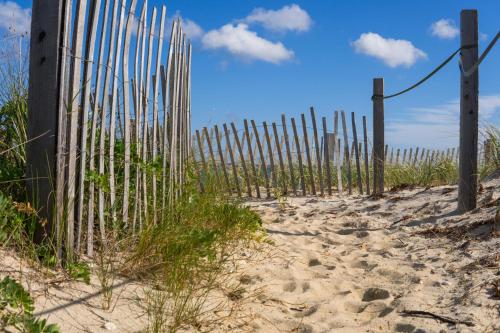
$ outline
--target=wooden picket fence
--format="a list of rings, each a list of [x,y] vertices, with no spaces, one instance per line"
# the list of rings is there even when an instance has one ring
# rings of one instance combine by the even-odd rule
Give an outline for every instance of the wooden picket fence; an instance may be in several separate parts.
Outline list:
[[[69,261],[75,252],[80,253],[86,240],[86,253],[91,257],[95,245],[94,226],[98,226],[99,242],[105,242],[110,232],[115,235],[124,230],[133,232],[149,222],[155,223],[160,215],[179,196],[185,176],[186,165],[190,155],[191,91],[191,45],[184,32],[180,18],[173,20],[170,32],[166,34],[166,7],[148,9],[147,0],[139,8],[137,0],[78,0],[73,1],[46,3],[34,2],[30,63],[30,124],[38,122],[38,127],[30,125],[30,138],[41,138],[30,142],[28,148],[28,164],[33,175],[43,174],[48,160],[36,157],[43,152],[50,154],[54,148],[56,164],[48,175],[52,182],[34,181],[29,184],[34,193],[38,193],[38,206],[43,207],[48,198],[54,198],[48,205],[49,226],[45,231],[55,232],[59,256],[66,252]],[[53,86],[42,83],[40,60],[46,51],[38,43],[50,42],[60,43],[59,52],[60,65],[57,76],[57,119],[49,124],[43,118],[46,94],[53,94]],[[53,22],[48,20],[47,15],[52,19],[59,9],[60,30],[48,35]],[[44,135],[38,136],[45,128],[55,140],[49,141]]]
[[[270,123],[265,121],[258,125],[254,120],[244,119],[242,129],[238,129],[235,123],[196,130],[193,136],[193,154],[200,176],[200,189],[204,188],[209,181],[231,193],[240,196],[274,198],[285,195],[299,196],[354,193],[370,195],[373,191],[373,165],[374,157],[372,144],[368,138],[367,121],[366,117],[362,116],[362,131],[359,136],[355,112],[351,113],[349,131],[347,114],[343,111],[334,111],[332,120],[322,116],[320,129],[316,121],[315,110],[311,107],[309,124],[305,114],[301,114],[301,127],[297,126],[297,121],[282,114],[280,123]],[[454,147],[443,150],[430,149],[423,147],[395,149],[385,145],[384,154],[384,164],[388,166],[412,166],[448,161],[458,165],[458,149]]]

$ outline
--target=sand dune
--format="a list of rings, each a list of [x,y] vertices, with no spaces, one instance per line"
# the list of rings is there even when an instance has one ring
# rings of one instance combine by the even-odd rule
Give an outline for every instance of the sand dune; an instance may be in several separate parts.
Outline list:
[[[257,302],[246,304],[244,308],[251,314],[251,320],[239,328],[258,332],[498,332],[500,328],[500,301],[494,297],[491,282],[499,278],[500,248],[500,221],[493,222],[499,195],[499,180],[484,185],[480,200],[483,206],[470,214],[459,215],[455,212],[457,191],[456,187],[416,188],[390,193],[379,199],[362,197],[302,198],[290,198],[284,208],[276,202],[251,202],[251,206],[262,215],[265,227],[276,249],[275,255],[257,265],[250,263],[241,267],[249,289],[261,290]],[[427,314],[410,311],[425,311],[444,318],[439,319],[416,316]],[[445,323],[446,319],[458,324]]]
[[[227,305],[239,310],[223,320],[224,311],[213,314],[214,319],[221,319],[214,325],[201,327],[202,331],[228,332],[500,332],[500,301],[492,283],[500,279],[500,220],[496,212],[500,195],[500,178],[483,184],[480,196],[480,208],[466,215],[456,214],[457,187],[453,186],[406,189],[388,193],[378,199],[364,196],[335,196],[324,198],[288,198],[285,202],[259,200],[248,202],[249,206],[263,217],[263,226],[267,231],[267,241],[256,245],[255,249],[242,249],[233,273],[233,282],[240,285],[240,293],[235,297],[227,295]],[[38,285],[30,288],[36,297],[37,311],[44,311],[76,301],[70,305],[43,315],[61,327],[63,332],[139,332],[144,330],[147,318],[141,305],[143,286],[127,283],[116,290],[111,311],[100,310],[100,297],[79,300],[100,289],[94,276],[90,286],[77,282]],[[23,271],[25,281],[37,281],[35,277],[26,276],[30,270],[5,254],[2,259],[3,275]],[[214,296],[219,297],[225,293],[221,291]],[[198,331],[187,326],[186,331]]]

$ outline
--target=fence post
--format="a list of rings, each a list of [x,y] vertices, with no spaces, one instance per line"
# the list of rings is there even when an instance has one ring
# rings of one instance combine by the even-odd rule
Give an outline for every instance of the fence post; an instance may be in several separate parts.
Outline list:
[[[370,194],[370,176],[369,167],[368,148],[368,144],[367,125],[366,116],[363,116],[363,122],[364,142],[364,162],[365,166],[366,182],[366,191],[369,196]],[[391,154],[391,164],[392,162],[392,152]]]
[[[383,97],[384,91],[383,78],[373,78],[373,134],[374,156],[374,183],[373,194],[384,192],[384,104]]]
[[[59,106],[63,97],[59,93],[60,77],[60,69],[64,67],[63,49],[61,45],[61,40],[63,16],[62,14],[64,1],[34,1],[32,10],[30,49],[28,116],[27,143],[26,147],[27,163],[26,175],[28,192],[32,197],[39,216],[48,220],[44,227],[41,223],[36,223],[35,241],[40,242],[47,235],[53,235],[55,224],[61,223],[55,219],[57,207],[62,207],[63,202],[57,200],[62,198],[63,184],[57,181],[61,178],[56,176],[57,155],[61,153],[58,149],[58,132]],[[56,190],[56,196],[52,193]]]
[[[324,151],[324,159],[326,171],[326,178],[327,176],[326,182],[327,190],[329,195],[332,195],[331,182],[331,173],[330,156],[329,137],[327,129],[327,121],[326,117],[322,117],[323,134],[324,148],[323,153]]]
[[[460,143],[459,176],[458,201],[458,210],[463,213],[476,208],[477,200],[477,173],[478,151],[478,69],[467,78],[462,72],[461,77],[460,116]],[[478,61],[478,19],[476,10],[461,10],[461,47],[475,45],[461,50],[461,61],[463,70],[466,71],[472,67]]]
[[[358,145],[357,133],[356,126],[355,117],[355,113],[351,111],[352,129],[354,140],[354,145],[353,143],[354,148],[356,164],[357,178],[358,190],[360,194],[363,194],[362,180],[361,176],[360,153],[361,150]]]

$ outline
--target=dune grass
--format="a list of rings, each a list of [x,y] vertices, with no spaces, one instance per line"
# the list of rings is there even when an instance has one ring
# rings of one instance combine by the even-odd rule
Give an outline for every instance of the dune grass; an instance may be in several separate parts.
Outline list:
[[[260,218],[233,198],[227,197],[210,178],[206,180],[203,193],[199,189],[193,166],[189,166],[188,178],[180,196],[173,206],[163,212],[157,211],[158,221],[143,221],[141,229],[128,228],[119,221],[112,225],[109,217],[107,224],[111,230],[116,227],[116,232],[109,232],[104,243],[97,240],[92,272],[88,271],[87,259],[81,257],[78,261],[60,266],[50,238],[38,245],[34,241],[34,227],[36,223],[43,223],[30,203],[23,179],[26,162],[25,147],[26,137],[27,95],[16,95],[0,108],[0,246],[14,249],[36,266],[42,265],[51,269],[63,269],[69,277],[88,281],[90,273],[96,275],[101,286],[103,308],[110,308],[114,296],[112,286],[117,277],[139,279],[144,283],[145,295],[142,305],[148,317],[148,332],[172,332],[185,325],[200,323],[206,300],[210,292],[219,287],[221,277],[225,275],[226,265],[241,243],[256,239],[260,229]],[[117,185],[121,182],[122,155],[121,143],[118,139],[115,159],[116,163]],[[157,160],[142,166],[147,172],[149,181],[153,172],[160,176],[162,171]],[[106,174],[95,182],[106,190]],[[147,202],[148,207],[152,210],[152,202]],[[107,211],[106,216],[112,215]]]

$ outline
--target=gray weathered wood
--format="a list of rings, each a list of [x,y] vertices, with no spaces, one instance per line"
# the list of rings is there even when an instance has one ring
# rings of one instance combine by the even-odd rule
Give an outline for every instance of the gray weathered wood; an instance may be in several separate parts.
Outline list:
[[[206,176],[208,176],[208,170],[205,157],[204,154],[204,148],[203,141],[200,135],[199,130],[196,130],[196,136],[198,144],[198,149],[202,165],[203,170]]]
[[[284,165],[284,162],[282,154],[282,146],[280,145],[278,132],[277,129],[276,123],[273,122],[272,124],[274,137],[275,141],[276,150],[277,150],[280,169],[281,175],[280,179],[281,179],[283,194],[287,194],[288,190],[287,191],[286,173]]]
[[[257,198],[261,197],[260,193],[260,189],[258,180],[258,176],[256,170],[253,151],[252,150],[251,138],[248,125],[248,121],[244,118],[244,134],[246,138],[247,142],[247,151],[249,159],[250,167],[252,174],[252,176],[254,183]]]
[[[149,118],[150,98],[150,81],[153,62],[154,36],[156,21],[157,10],[154,6],[148,33],[148,43],[146,63],[146,70],[144,76],[145,79],[143,100],[144,106],[143,111],[144,119],[143,123],[142,162],[145,163],[148,161],[148,150],[149,146],[147,142],[151,143],[150,136]],[[145,222],[149,222],[148,199],[147,181],[148,179],[147,171],[144,167],[142,174],[143,196]],[[157,214],[153,213],[153,217]],[[176,164],[172,163],[171,166]]]
[[[136,115],[136,158],[141,160],[143,153],[143,149],[147,148],[142,147],[141,130],[142,126],[141,126],[144,115],[144,83],[143,85],[144,75],[145,53],[147,37],[147,0],[145,0],[142,7],[141,20],[137,27],[137,35],[141,37],[137,39],[137,48],[140,48],[140,54],[137,52],[136,66],[135,71],[137,108]],[[137,206],[134,207],[135,212],[133,214],[137,216],[139,224],[139,229],[142,230],[143,210],[143,206],[141,192],[144,186],[142,183],[145,177],[141,165],[137,164],[136,169],[136,190]],[[147,213],[145,208],[144,212]]]
[[[344,136],[344,163],[346,166],[347,170],[348,190],[348,195],[352,194],[352,180],[351,165],[349,151],[348,135],[347,130],[345,112],[342,110],[341,112],[342,124]]]
[[[266,194],[267,198],[270,198],[271,196],[269,180],[266,163],[265,161],[265,157],[261,143],[259,133],[257,129],[257,127],[254,120],[251,120],[251,124],[254,132],[256,141],[261,163],[260,166],[264,174],[265,183],[266,189]]]
[[[304,114],[301,114],[301,118],[303,131],[303,137],[307,163],[308,166],[309,178],[311,189],[313,195],[316,195],[316,188],[315,183],[314,172],[312,164],[312,158],[311,158],[309,142],[308,137],[308,132],[306,123],[305,116]]]
[[[228,149],[231,163],[232,170],[235,182],[237,192],[239,197],[241,197],[241,190],[239,182],[238,174],[237,169],[237,165],[236,165],[232,147],[231,145],[229,131],[226,124],[224,123],[223,125],[225,136],[227,148]]]
[[[88,60],[84,62],[84,68],[82,88],[82,103],[80,117],[79,121],[81,125],[80,134],[80,145],[79,174],[77,209],[77,218],[76,216],[77,228],[76,243],[75,248],[77,252],[80,252],[81,241],[83,225],[83,215],[85,199],[84,197],[85,191],[85,176],[86,172],[88,124],[89,110],[91,106],[90,100],[92,76],[93,72],[92,67],[94,60],[94,54],[97,29],[100,7],[100,0],[96,2],[92,1],[90,8],[88,19],[86,40],[85,47],[85,54],[84,58]],[[94,224],[89,224],[86,229],[92,229]]]
[[[289,175],[290,183],[291,183],[294,195],[297,195],[297,191],[296,186],[293,169],[293,162],[291,153],[290,148],[288,133],[287,132],[286,119],[284,114],[283,113],[281,117],[282,119],[282,125],[287,156],[288,162],[288,166],[290,174]]]
[[[331,172],[330,157],[329,153],[330,153],[329,140],[327,128],[327,121],[326,117],[322,117],[322,121],[324,144],[324,159],[326,171],[326,182],[327,190],[329,195],[332,195],[331,180]]]
[[[373,135],[374,157],[374,186],[373,193],[383,193],[384,189],[384,112],[384,103],[383,99],[384,91],[384,87],[383,78],[375,78],[373,81]]]
[[[113,236],[116,236],[118,227],[117,225],[116,206],[116,185],[114,160],[115,156],[116,132],[116,114],[120,112],[118,98],[119,93],[118,89],[119,83],[118,79],[119,77],[123,35],[123,31],[125,10],[125,0],[121,2],[121,7],[118,25],[118,32],[116,46],[116,51],[114,56],[113,75],[111,99],[111,109],[109,131],[109,149],[108,154],[109,160],[108,164],[109,168],[109,178],[110,207],[113,226]]]
[[[351,112],[352,129],[354,141],[353,147],[354,146],[355,148],[354,152],[355,152],[356,165],[358,190],[360,194],[363,194],[363,190],[361,173],[360,156],[360,150],[358,146],[358,142],[357,135],[355,119],[355,113]]]
[[[478,146],[478,86],[479,68],[467,78],[462,72],[461,77],[460,118],[460,152],[459,169],[458,210],[463,213],[475,209],[477,204]],[[478,59],[478,19],[476,10],[462,10],[460,23],[461,27],[461,47],[473,45],[475,46],[461,50],[461,64],[464,71],[467,71],[477,63]]]
[[[167,66],[165,71],[162,76],[162,82],[164,82],[163,93],[164,111],[163,128],[164,126],[163,137],[163,149],[162,164],[163,168],[162,173],[162,212],[166,210],[167,190],[167,163],[171,160],[172,140],[172,114],[173,86],[174,84],[172,80],[174,69],[174,54],[177,31],[177,21],[173,20],[172,25],[169,46],[167,56]],[[206,166],[204,169],[206,174]],[[200,185],[202,181],[200,177]]]
[[[64,71],[66,60],[66,49],[65,40],[60,36],[65,36],[64,25],[64,10],[62,1],[35,1],[32,8],[31,29],[31,36],[37,36],[30,39],[28,101],[27,141],[26,146],[26,178],[27,192],[34,200],[33,205],[41,219],[46,218],[47,224],[35,223],[35,242],[40,243],[47,237],[58,236],[62,226],[64,175],[63,166],[64,152],[61,148],[61,142],[62,126],[57,125],[64,122],[66,113],[63,109],[64,99],[59,88],[64,87]],[[57,251],[60,254],[60,242],[56,241]]]
[[[334,141],[334,152],[336,151],[335,148],[336,149],[338,137],[338,111],[335,111],[334,114]],[[335,156],[332,160],[338,165],[340,164],[340,159],[337,159],[336,153],[334,153]],[[338,169],[340,169],[339,167]]]
[[[106,36],[109,13],[109,2],[105,0],[104,9],[104,14],[102,24],[100,43],[98,54],[98,65],[96,70],[95,93],[94,98],[95,102],[92,106],[92,121],[90,139],[89,166],[89,170],[92,175],[95,171],[95,166],[96,139],[99,116],[99,105],[102,81],[102,73],[105,50],[105,38],[102,36]],[[89,183],[89,188],[88,192],[89,194],[87,216],[87,254],[89,257],[93,257],[94,240],[94,231],[93,229],[94,225],[95,185],[93,179],[91,179]],[[98,2],[97,0],[93,6],[98,6]]]
[[[224,159],[224,155],[222,149],[219,132],[217,125],[215,125],[214,128],[216,141],[218,152],[220,162],[227,190],[231,192],[231,187],[228,174],[227,173],[226,164]]]
[[[206,139],[209,152],[209,155],[212,162],[214,176],[217,183],[217,184],[221,184],[221,180],[220,179],[217,165],[214,154],[211,140],[209,135],[208,130],[205,126],[203,129],[203,134],[205,134],[205,139]],[[203,139],[203,135],[202,135],[202,139]]]
[[[318,139],[318,134],[314,108],[310,106],[311,122],[312,120],[315,149],[318,174],[320,189],[320,193],[322,197],[324,194],[324,189],[323,174],[321,162],[321,153],[319,144]]]
[[[295,119],[291,117],[291,121],[294,138],[296,148],[297,152],[298,165],[299,169],[300,181],[302,190],[302,194],[305,196],[307,195],[305,178],[304,175],[303,165],[301,153],[301,148],[300,148],[298,132],[296,126]]]
[[[247,191],[247,195],[252,198],[251,184],[246,165],[244,157],[243,151],[238,135],[237,129],[234,123],[231,123],[231,126],[235,140],[236,144],[239,154],[239,161],[242,167],[244,175],[246,181]]]
[[[278,186],[278,184],[275,165],[274,160],[273,151],[270,137],[267,125],[267,124],[264,120],[263,125],[265,138],[268,152],[269,162],[271,170],[272,180],[272,185],[275,190]]]
[[[334,134],[336,141],[335,149],[337,162],[337,180],[338,184],[337,185],[339,194],[343,192],[342,179],[342,173],[340,159],[340,148],[341,140],[336,138],[338,134]]]
[[[368,149],[368,142],[367,125],[366,116],[363,116],[363,122],[364,142],[364,164],[365,170],[366,188],[366,192],[369,196],[371,192],[370,189],[370,172],[369,168]],[[391,153],[391,163],[392,161],[392,151]]]
[[[122,221],[126,227],[128,222],[129,198],[130,172],[131,157],[130,128],[130,101],[129,62],[130,42],[134,20],[134,16],[130,13],[129,14],[127,20],[125,31],[124,48],[122,66],[123,86],[124,118],[124,169],[123,190],[122,213]],[[137,4],[137,0],[131,0],[130,12],[135,13],[134,12]]]
[[[101,177],[105,176],[105,148],[107,121],[107,115],[110,108],[109,88],[112,77],[112,69],[115,50],[115,43],[110,43],[107,57],[106,68],[102,98],[102,106],[99,143],[99,174]],[[106,242],[106,231],[105,227],[106,223],[105,206],[105,193],[102,184],[99,188],[98,206],[99,214],[99,220],[101,241]],[[114,40],[116,36],[116,23],[119,4],[117,0],[113,4],[110,36],[111,40]],[[100,38],[105,38],[102,34]]]
[[[67,179],[66,185],[67,189],[66,200],[66,231],[65,246],[67,258],[69,262],[73,261],[75,246],[74,240],[75,220],[75,205],[77,202],[76,193],[77,174],[76,176],[77,162],[78,131],[80,115],[81,85],[81,61],[83,58],[83,41],[87,4],[87,0],[76,0],[76,8],[74,24],[72,31],[72,46],[71,50],[72,58],[72,63],[69,81],[69,101],[68,110],[69,114],[68,123],[68,142]],[[75,221],[78,224],[82,221]]]
[[[420,155],[420,159],[419,162],[421,162],[424,157],[425,151],[427,149],[423,148]]]
[[[152,160],[156,162],[158,154],[158,127],[159,119],[158,115],[159,109],[159,85],[161,80],[160,73],[160,68],[163,46],[164,32],[164,28],[166,13],[166,7],[162,5],[161,17],[160,15],[159,35],[156,47],[156,60],[155,71],[153,83],[153,118],[152,141],[151,139],[152,147]],[[153,172],[152,177],[152,199],[153,223],[156,224],[158,219],[157,208],[157,177],[156,172]]]
[[[415,151],[414,158],[413,157],[412,165],[416,165],[416,164],[418,160],[419,147],[417,147]]]

